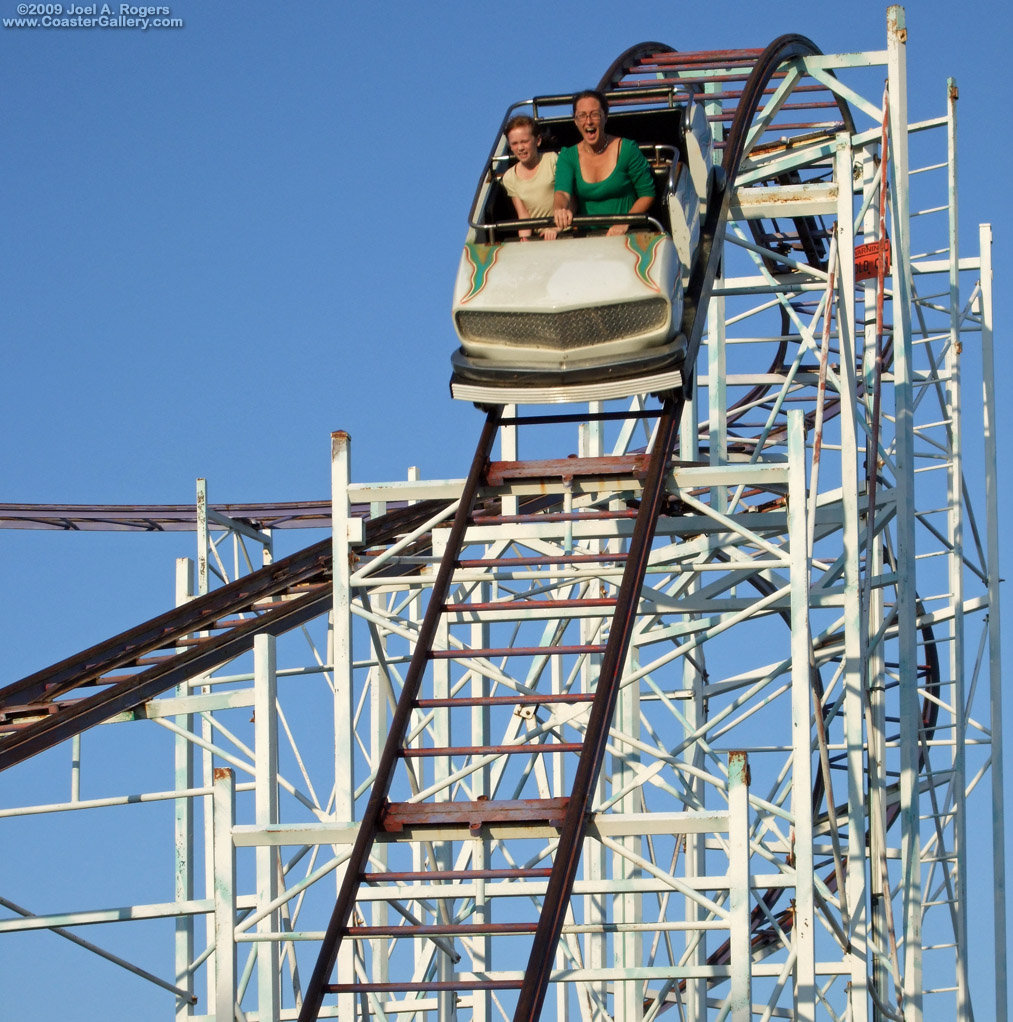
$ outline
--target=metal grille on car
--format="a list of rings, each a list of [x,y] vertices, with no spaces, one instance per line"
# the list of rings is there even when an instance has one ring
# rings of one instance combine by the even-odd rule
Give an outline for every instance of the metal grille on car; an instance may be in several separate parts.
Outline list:
[[[457,314],[461,337],[478,341],[493,341],[507,345],[530,346],[544,346],[564,350],[625,337],[634,337],[659,328],[665,324],[669,306],[661,297],[644,300],[577,309],[556,313],[520,313],[471,310],[460,310]]]

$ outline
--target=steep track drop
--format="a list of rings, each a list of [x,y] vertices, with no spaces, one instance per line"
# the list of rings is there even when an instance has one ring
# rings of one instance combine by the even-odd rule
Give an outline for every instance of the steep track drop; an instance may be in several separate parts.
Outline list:
[[[653,437],[641,498],[627,552],[594,558],[623,566],[605,644],[563,645],[558,640],[533,648],[476,648],[460,651],[433,647],[444,622],[469,608],[446,603],[454,573],[468,564],[462,557],[472,508],[486,473],[486,464],[502,411],[498,406],[489,413],[434,586],[365,810],[299,1017],[301,1022],[318,1018],[325,992],[359,999],[364,1018],[380,994],[415,993],[451,999],[466,991],[518,991],[513,1010],[514,1022],[534,1022],[540,1017],[580,858],[656,526],[665,498],[665,479],[676,444],[676,434],[700,341],[710,292],[718,270],[733,181],[743,161],[789,93],[787,88],[764,107],[767,86],[792,59],[819,52],[809,40],[792,34],[776,40],[766,50],[718,55],[744,69],[742,90],[717,97],[737,100],[725,141],[721,173],[713,174],[705,221],[686,293],[683,330],[689,342],[682,394],[665,396]],[[454,697],[447,686],[444,696],[426,700],[421,696],[423,677],[449,656],[482,677],[492,660],[515,655],[602,657],[589,712],[578,742],[535,740],[510,747],[445,746],[420,748],[409,728],[413,713],[430,708],[449,711],[480,704],[482,699]],[[428,799],[413,765],[421,755],[478,763],[485,754],[512,752],[551,757],[574,753],[578,758],[570,795],[566,798],[453,800],[439,784]],[[434,882],[549,879],[536,917],[507,922],[453,920],[443,901],[439,902],[442,924],[422,925],[397,904],[396,884],[425,876]],[[475,833],[496,825],[501,843],[507,843],[510,824],[558,828],[558,841],[550,870],[533,867],[488,871],[465,852],[458,863],[441,863],[430,843],[455,823]],[[343,941],[394,940],[400,938],[429,940],[451,971],[448,979],[439,965],[436,978],[367,980],[358,960],[359,979],[351,983],[330,981]],[[453,978],[451,969],[458,958],[446,938],[476,941],[532,935],[523,979]],[[680,55],[651,42],[627,51],[606,74],[601,85],[616,92],[635,74],[677,75],[688,67],[697,72],[718,54]],[[407,829],[425,865],[421,871],[372,870],[369,859],[382,842],[395,840]],[[389,902],[404,919],[394,926],[365,926],[353,920],[360,891],[389,886]],[[391,801],[391,791],[398,782],[412,794],[406,801]],[[798,246],[812,250],[811,231],[796,230]],[[560,701],[552,694],[529,695],[528,701],[549,704]],[[531,566],[531,559],[514,559],[513,567]],[[549,425],[555,417],[546,414],[537,421]],[[691,81],[687,91],[697,91],[702,82]],[[571,477],[581,471],[580,463],[570,466]]]

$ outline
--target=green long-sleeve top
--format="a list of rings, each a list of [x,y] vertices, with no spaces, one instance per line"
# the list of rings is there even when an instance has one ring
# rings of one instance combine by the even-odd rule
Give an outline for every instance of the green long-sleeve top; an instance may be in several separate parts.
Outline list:
[[[654,181],[649,165],[635,143],[625,138],[620,140],[620,149],[616,165],[611,174],[601,182],[588,182],[581,176],[577,146],[567,147],[560,152],[556,168],[555,189],[569,194],[576,199],[579,215],[621,215],[629,212],[637,198],[655,195]]]

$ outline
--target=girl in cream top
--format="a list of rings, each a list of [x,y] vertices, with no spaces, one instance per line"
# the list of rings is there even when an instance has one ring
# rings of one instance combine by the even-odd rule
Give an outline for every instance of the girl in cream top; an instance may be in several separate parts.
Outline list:
[[[542,154],[538,148],[540,138],[536,122],[529,116],[517,115],[506,124],[506,134],[509,147],[518,162],[509,168],[503,177],[502,182],[514,205],[518,218],[523,219],[552,216],[554,197],[557,154],[553,153]],[[555,228],[545,228],[538,231],[539,235],[548,240],[555,239],[557,232]],[[532,234],[531,230],[520,230],[519,235],[520,241],[529,241]]]

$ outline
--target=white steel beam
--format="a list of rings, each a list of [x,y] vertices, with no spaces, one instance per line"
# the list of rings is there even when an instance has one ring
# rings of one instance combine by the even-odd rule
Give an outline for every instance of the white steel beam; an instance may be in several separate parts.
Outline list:
[[[1004,784],[1003,707],[1000,644],[1001,635],[1000,618],[999,522],[997,484],[996,387],[993,322],[992,225],[979,225],[979,247],[981,262],[981,324],[983,396],[989,609],[988,624],[988,645],[990,692],[992,825],[994,902],[994,929],[996,1009],[997,1022],[1007,1022],[1009,1005],[1007,941],[1007,905]]]
[[[215,869],[214,908],[214,954],[216,963],[214,998],[213,1002],[216,1020],[230,1020],[234,1017],[236,1002],[236,946],[234,938],[236,915],[236,859],[232,836],[232,828],[235,818],[234,773],[226,768],[216,768],[214,772],[213,818],[213,858]]]

